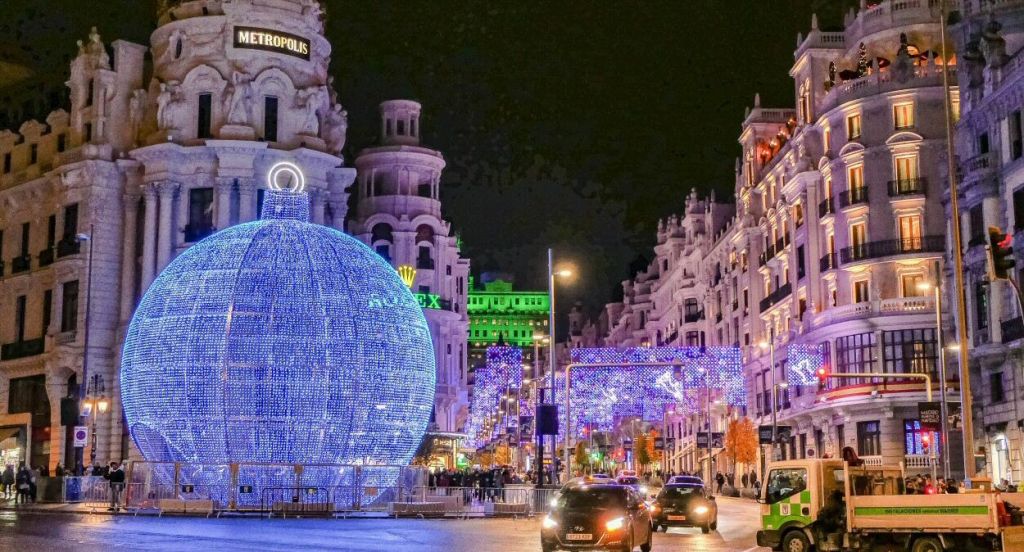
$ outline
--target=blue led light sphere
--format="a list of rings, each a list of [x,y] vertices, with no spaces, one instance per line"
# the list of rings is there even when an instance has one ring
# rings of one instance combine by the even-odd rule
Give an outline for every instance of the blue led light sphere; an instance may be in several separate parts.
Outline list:
[[[267,190],[261,220],[227,228],[190,247],[168,265],[149,288],[132,318],[124,346],[120,380],[125,415],[132,438],[147,460],[213,464],[229,463],[407,465],[421,441],[434,404],[435,362],[428,325],[416,300],[392,267],[366,245],[334,229],[309,223],[309,194]]]

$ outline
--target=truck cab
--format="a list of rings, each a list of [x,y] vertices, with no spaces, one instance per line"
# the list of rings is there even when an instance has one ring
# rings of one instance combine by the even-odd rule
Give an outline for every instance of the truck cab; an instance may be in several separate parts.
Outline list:
[[[836,522],[841,521],[845,471],[844,462],[840,460],[805,459],[770,463],[759,497],[762,528],[757,535],[758,545],[795,552],[807,551],[817,540],[814,529],[822,511],[828,502],[839,500],[838,504],[828,504],[827,514],[837,516]]]

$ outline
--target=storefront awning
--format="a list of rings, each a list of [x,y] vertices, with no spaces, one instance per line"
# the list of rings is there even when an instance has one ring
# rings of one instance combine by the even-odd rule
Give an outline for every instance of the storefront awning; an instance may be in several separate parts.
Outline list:
[[[19,436],[21,429],[17,427],[8,427],[6,428],[0,428],[0,443],[8,439]]]

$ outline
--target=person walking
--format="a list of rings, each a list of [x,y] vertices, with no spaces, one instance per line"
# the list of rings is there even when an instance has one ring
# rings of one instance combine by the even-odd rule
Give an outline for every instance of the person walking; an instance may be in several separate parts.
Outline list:
[[[0,481],[2,484],[5,498],[10,498],[12,494],[16,494],[15,479],[15,473],[12,465],[8,464],[3,472],[2,477],[0,477]]]
[[[748,481],[749,481],[747,473],[743,473],[741,476],[741,484],[743,488],[747,488],[748,486]]]
[[[120,508],[120,495],[124,487],[125,481],[125,475],[123,470],[118,462],[111,462],[108,472],[103,477],[109,481],[109,490],[110,506],[107,511],[118,511]]]
[[[717,492],[720,496],[722,494],[723,486],[725,482],[725,476],[719,471],[716,476],[715,480],[717,484]]]
[[[31,473],[25,465],[21,464],[15,478],[15,483],[17,487],[17,493],[15,499],[15,504],[23,504],[27,502],[30,487]]]

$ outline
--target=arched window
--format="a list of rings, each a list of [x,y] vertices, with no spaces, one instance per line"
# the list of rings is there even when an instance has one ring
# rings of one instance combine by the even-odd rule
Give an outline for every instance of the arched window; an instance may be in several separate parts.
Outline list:
[[[391,225],[384,223],[377,223],[372,229],[372,242],[385,241],[392,243],[393,241],[393,234]]]
[[[417,227],[416,236],[416,242],[417,244],[425,242],[433,243],[434,237],[434,230],[430,225],[424,224]]]
[[[393,239],[392,226],[386,223],[378,223],[372,228],[371,235],[372,233],[371,242],[375,251],[383,258],[389,262],[391,261],[390,249]]]

